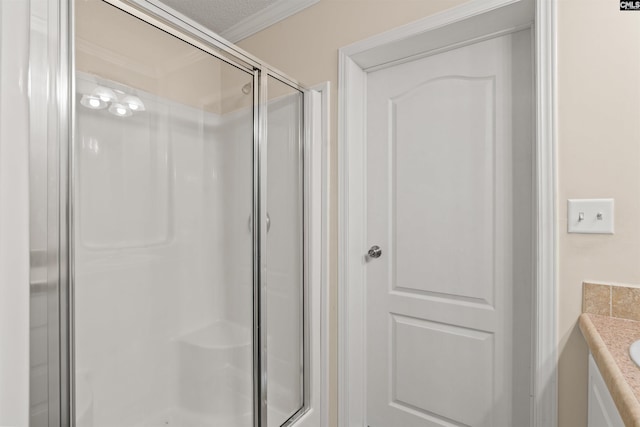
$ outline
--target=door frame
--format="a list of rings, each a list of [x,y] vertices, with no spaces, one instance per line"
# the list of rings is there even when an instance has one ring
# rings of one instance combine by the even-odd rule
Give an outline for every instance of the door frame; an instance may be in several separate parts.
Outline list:
[[[366,301],[364,292],[366,237],[366,143],[366,88],[367,74],[378,69],[527,27],[532,29],[534,41],[535,151],[535,207],[534,220],[535,238],[534,281],[531,385],[532,393],[530,414],[532,427],[557,427],[557,335],[556,331],[557,249],[556,200],[556,21],[556,0],[473,0],[459,6],[339,49],[338,107],[338,326],[338,415],[340,427],[366,426]]]

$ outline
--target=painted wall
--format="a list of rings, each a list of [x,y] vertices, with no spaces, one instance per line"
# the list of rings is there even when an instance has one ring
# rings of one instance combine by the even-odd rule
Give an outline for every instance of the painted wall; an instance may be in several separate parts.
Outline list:
[[[576,322],[581,310],[581,284],[583,280],[640,284],[640,126],[638,115],[640,105],[640,13],[619,12],[619,2],[611,0],[558,0],[558,97],[559,119],[558,151],[559,161],[559,287],[559,427],[577,427],[586,425],[587,385],[587,348]],[[615,235],[579,235],[566,233],[566,198],[614,197],[615,201]]]
[[[640,283],[640,224],[635,221],[640,215],[640,127],[637,117],[640,104],[640,13],[620,12],[616,0],[558,0],[559,213],[559,421],[560,427],[582,427],[586,425],[587,386],[587,347],[576,324],[581,310],[581,281],[590,280]],[[336,132],[337,104],[337,50],[343,46],[464,2],[446,1],[321,0],[318,4],[238,43],[244,49],[309,85],[330,79],[333,88],[331,109],[332,135],[330,146],[331,253],[336,253],[337,183]],[[566,198],[614,197],[616,201],[616,234],[611,236],[566,235]],[[336,425],[337,388],[336,337],[337,259],[330,259],[331,348],[331,425]]]

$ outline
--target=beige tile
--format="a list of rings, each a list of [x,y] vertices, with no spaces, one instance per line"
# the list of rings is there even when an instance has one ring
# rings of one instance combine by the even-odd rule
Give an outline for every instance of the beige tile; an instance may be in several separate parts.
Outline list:
[[[619,318],[634,320],[640,320],[640,288],[623,287],[619,286],[612,286],[612,316]]]
[[[609,316],[611,315],[611,285],[594,284],[585,282],[583,284],[583,312],[586,313]]]

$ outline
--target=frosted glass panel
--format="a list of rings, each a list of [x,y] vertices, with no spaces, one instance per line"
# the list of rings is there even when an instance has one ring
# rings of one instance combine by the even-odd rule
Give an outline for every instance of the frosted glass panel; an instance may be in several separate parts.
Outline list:
[[[302,93],[272,78],[269,78],[268,91],[269,95],[267,125],[268,164],[267,169],[267,210],[270,220],[270,226],[267,236],[267,274],[266,293],[267,315],[268,425],[274,427],[282,425],[303,406],[303,376],[304,368],[303,345],[304,318],[303,305],[303,231],[302,160]]]

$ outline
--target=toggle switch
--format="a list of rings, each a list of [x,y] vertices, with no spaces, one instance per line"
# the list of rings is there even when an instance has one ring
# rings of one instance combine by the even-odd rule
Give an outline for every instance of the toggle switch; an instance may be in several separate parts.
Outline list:
[[[599,234],[614,234],[614,199],[569,199],[568,203],[567,211],[568,233],[574,233]]]

